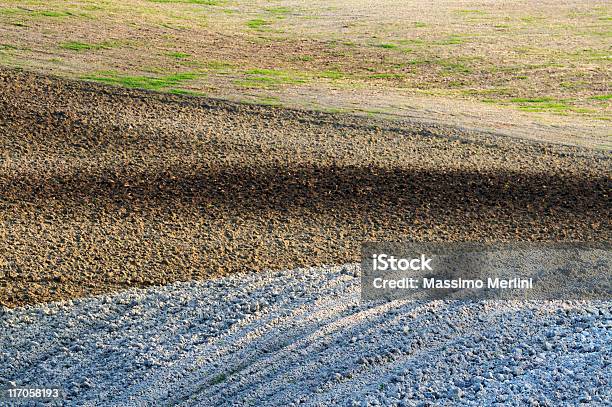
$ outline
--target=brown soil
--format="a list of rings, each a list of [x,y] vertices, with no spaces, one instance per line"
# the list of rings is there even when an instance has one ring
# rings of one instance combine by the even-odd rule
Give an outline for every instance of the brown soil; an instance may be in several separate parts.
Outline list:
[[[0,77],[0,305],[15,306],[102,293],[133,286],[148,286],[248,270],[276,269],[356,261],[363,241],[497,241],[610,240],[610,157],[608,152],[482,135],[439,126],[387,122],[345,115],[307,112],[116,88],[2,69]]]

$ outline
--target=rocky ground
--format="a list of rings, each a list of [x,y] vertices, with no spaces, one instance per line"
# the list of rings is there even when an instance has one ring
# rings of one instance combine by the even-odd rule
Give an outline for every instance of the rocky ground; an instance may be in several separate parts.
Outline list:
[[[247,270],[282,269],[357,261],[362,241],[507,241],[610,240],[610,152],[471,133],[442,126],[384,122],[349,116],[235,104],[214,100],[130,90],[0,69],[0,304],[11,307],[181,281],[195,280]]]
[[[291,271],[239,274],[203,282],[178,283],[161,288],[133,289],[117,294],[5,310],[0,317],[0,348],[11,350],[0,354],[0,386],[54,385],[64,389],[66,405],[200,405],[204,406],[281,405],[343,406],[506,405],[558,406],[563,405],[611,405],[612,306],[610,302],[562,301],[503,302],[407,301],[359,303],[358,266],[348,265],[341,267],[301,269]]]

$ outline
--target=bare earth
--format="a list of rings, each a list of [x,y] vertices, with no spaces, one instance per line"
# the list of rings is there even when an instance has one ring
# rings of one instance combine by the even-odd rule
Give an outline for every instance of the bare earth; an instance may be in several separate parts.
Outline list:
[[[134,286],[143,287],[250,270],[283,269],[326,264],[340,264],[357,261],[362,241],[509,241],[610,240],[610,154],[602,151],[486,135],[444,127],[385,121],[351,116],[236,104],[208,99],[148,92],[66,80],[3,69],[0,76],[0,304],[14,306],[91,295]]]

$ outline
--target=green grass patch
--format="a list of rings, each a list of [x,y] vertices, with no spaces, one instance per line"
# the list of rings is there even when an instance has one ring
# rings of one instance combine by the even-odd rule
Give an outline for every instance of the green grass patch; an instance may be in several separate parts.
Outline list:
[[[601,95],[593,96],[588,99],[590,99],[594,100],[607,101],[612,99],[612,94],[607,94],[605,95]]]
[[[273,7],[264,9],[269,13],[274,15],[278,17],[283,17],[292,12],[291,8],[287,7],[280,6],[278,7]]]
[[[547,97],[538,97],[534,98],[513,98],[509,100],[513,103],[518,104],[518,109],[523,111],[534,112],[542,112],[565,113],[569,111],[576,111],[572,107],[567,105],[566,101]]]
[[[427,27],[427,24],[423,22],[414,22],[414,27],[418,28],[422,28]]]
[[[552,98],[546,97],[543,97],[539,98],[515,98],[511,99],[511,102],[516,103],[542,103],[554,101],[554,99]]]
[[[199,74],[191,73],[180,73],[158,77],[119,75],[111,72],[108,72],[97,75],[88,75],[84,76],[84,79],[131,88],[154,90],[158,91],[167,88],[173,88],[179,85],[183,82],[197,78]]]
[[[256,19],[254,19],[247,21],[247,26],[252,29],[262,29],[266,26],[268,26],[271,24],[270,22],[260,18]]]
[[[322,78],[331,79],[341,79],[345,76],[342,72],[335,70],[328,70],[320,73],[318,76]]]
[[[168,56],[177,59],[184,59],[190,57],[191,55],[187,53],[181,52],[170,52],[165,54]]]

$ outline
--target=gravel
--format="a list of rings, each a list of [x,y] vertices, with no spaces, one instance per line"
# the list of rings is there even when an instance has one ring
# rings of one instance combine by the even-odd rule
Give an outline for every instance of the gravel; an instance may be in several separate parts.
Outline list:
[[[65,390],[68,405],[321,405],[361,406],[366,405],[573,405],[581,403],[604,405],[612,403],[612,302],[460,302],[456,301],[359,303],[358,265],[350,264],[339,267],[309,268],[278,272],[241,273],[200,282],[176,283],[162,287],[129,290],[113,294],[17,308],[0,308],[0,385],[58,385]]]
[[[380,121],[343,115],[234,104],[210,99],[158,94],[66,80],[0,68],[0,304],[12,307],[113,292],[132,287],[158,286],[246,271],[279,270],[359,261],[362,241],[610,241],[610,152],[547,144],[470,132],[444,126]]]

